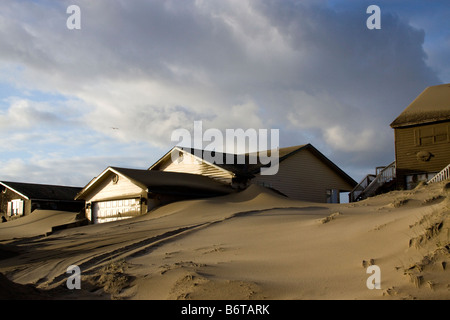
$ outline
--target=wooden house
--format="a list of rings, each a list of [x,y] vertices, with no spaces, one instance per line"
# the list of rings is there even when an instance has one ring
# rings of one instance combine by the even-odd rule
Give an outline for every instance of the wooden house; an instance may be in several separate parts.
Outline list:
[[[391,124],[395,134],[395,154],[397,183],[399,188],[411,189],[421,181],[427,181],[444,168],[450,163],[450,84],[444,84],[426,88]]]
[[[356,184],[354,180],[336,165],[310,144],[279,149],[278,172],[273,175],[261,175],[261,169],[265,166],[260,162],[249,161],[253,157],[259,158],[257,153],[244,155],[245,159],[244,163],[240,163],[236,160],[239,155],[228,155],[224,153],[214,153],[214,159],[222,159],[223,161],[213,162],[206,160],[205,151],[179,147],[173,148],[148,169],[152,171],[186,172],[210,177],[220,182],[231,186],[236,189],[244,189],[250,184],[256,184],[271,188],[291,198],[307,201],[328,203],[339,203],[339,193],[351,191]],[[232,163],[226,159],[235,159]]]
[[[84,207],[84,202],[74,200],[75,196],[82,189],[77,187],[54,185],[37,184],[5,181],[0,181],[0,213],[6,218],[21,216],[29,214],[36,209],[69,211],[78,212]]]
[[[224,195],[233,192],[231,188],[221,183],[207,177],[192,174],[172,172],[164,172],[114,167],[108,167],[98,176],[92,180],[76,195],[75,199],[85,200],[86,216],[91,223],[99,223],[119,220],[141,215],[158,206],[180,200],[203,198]]]

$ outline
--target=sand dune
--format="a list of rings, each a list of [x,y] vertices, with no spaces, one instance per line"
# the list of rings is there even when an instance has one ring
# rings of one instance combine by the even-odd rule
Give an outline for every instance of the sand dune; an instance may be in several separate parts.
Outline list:
[[[0,223],[0,241],[17,238],[25,238],[45,235],[52,232],[52,228],[68,224],[73,223],[79,220],[78,213],[74,212],[47,210],[34,210],[30,215],[4,223]]]
[[[17,284],[32,284],[48,296],[57,299],[95,298],[102,299],[444,299],[450,298],[450,273],[448,264],[450,256],[449,212],[450,208],[449,193],[443,182],[409,191],[397,191],[351,204],[319,204],[290,200],[261,187],[252,186],[242,193],[209,199],[178,202],[159,208],[144,216],[98,225],[83,226],[56,232],[46,237],[30,239],[4,240],[0,251],[4,252],[0,261],[0,271]],[[78,265],[81,270],[82,290],[70,290],[66,288],[67,268],[71,265]],[[368,278],[367,267],[375,264],[381,269],[381,289],[369,289],[366,284]]]

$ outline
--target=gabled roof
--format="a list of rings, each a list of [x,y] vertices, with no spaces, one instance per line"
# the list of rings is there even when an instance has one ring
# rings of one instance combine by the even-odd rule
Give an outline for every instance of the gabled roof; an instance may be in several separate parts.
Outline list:
[[[171,156],[173,152],[186,152],[191,154],[200,161],[206,161],[204,156],[205,154],[205,150],[175,146],[170,150],[151,166],[147,170],[157,170],[159,166],[167,161],[171,160]],[[241,173],[239,166],[234,166],[230,167],[225,164],[225,165],[215,163],[207,162],[212,166],[224,171],[228,172],[232,174]],[[218,152],[213,155],[223,159],[222,163],[225,163],[225,158],[227,154]],[[236,163],[236,161],[233,162]],[[236,155],[231,155],[234,156]]]
[[[450,120],[450,84],[444,84],[440,85],[432,86],[426,88],[390,125],[393,128],[409,126]]]
[[[281,148],[279,154],[280,156],[279,161],[280,163],[284,160],[290,157],[303,150],[308,150],[313,154],[321,161],[331,169],[344,180],[353,187],[357,186],[357,182],[341,169],[333,162],[329,159],[311,144],[307,144],[305,145],[295,146],[293,147]]]
[[[26,199],[31,200],[48,200],[69,201],[73,201],[76,195],[82,188],[78,187],[65,186],[55,185],[51,185],[28,183],[16,182],[4,181],[0,181],[0,185],[5,187],[18,194]]]
[[[200,195],[206,196],[223,195],[233,192],[231,188],[224,184],[207,177],[193,174],[173,172],[153,171],[138,169],[114,167],[107,167],[100,175],[89,182],[77,195],[75,199],[83,199],[83,196],[89,191],[91,187],[111,173],[125,177],[140,188],[149,192],[169,194]]]
[[[260,154],[270,156],[272,151],[267,151],[243,154],[245,160],[243,164],[237,163],[237,159],[238,155],[216,152],[212,157],[222,159],[222,163],[210,163],[205,160],[205,152],[212,152],[198,149],[179,147],[174,147],[154,164],[149,169],[151,172],[164,162],[170,160],[172,152],[177,150],[190,153],[206,162],[229,172],[236,176],[245,177],[250,178],[259,173],[261,168],[270,166],[272,164],[264,164],[259,161]],[[319,151],[310,144],[303,144],[305,145],[300,145],[282,148],[278,149],[279,159],[279,163],[303,150],[310,150],[317,158],[328,166],[352,186],[356,186],[357,182],[350,177],[342,170]],[[226,163],[227,156],[235,160],[231,163]],[[250,162],[250,159],[257,161],[254,161]]]

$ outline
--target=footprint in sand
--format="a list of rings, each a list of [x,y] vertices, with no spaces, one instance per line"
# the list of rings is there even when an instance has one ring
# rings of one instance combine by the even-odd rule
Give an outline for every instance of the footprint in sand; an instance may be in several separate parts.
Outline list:
[[[362,264],[363,268],[367,268],[368,266],[375,265],[375,260],[373,259],[371,259],[367,261],[366,260],[362,260]]]

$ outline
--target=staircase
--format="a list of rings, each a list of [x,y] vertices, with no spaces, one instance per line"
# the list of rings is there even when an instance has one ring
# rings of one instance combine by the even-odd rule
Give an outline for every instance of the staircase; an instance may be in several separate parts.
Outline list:
[[[395,161],[385,167],[376,167],[376,175],[368,174],[349,194],[349,202],[354,202],[366,199],[367,198],[376,194],[379,189],[388,185],[395,181],[396,173]]]
[[[450,178],[450,164],[438,173],[431,179],[427,182],[427,184],[444,181]]]

